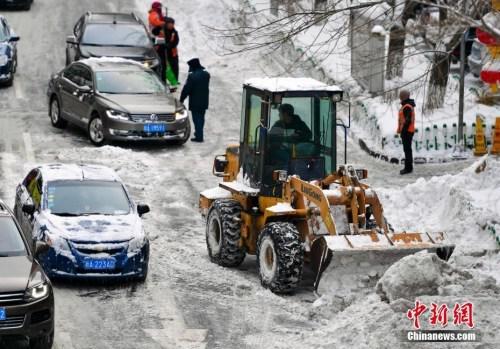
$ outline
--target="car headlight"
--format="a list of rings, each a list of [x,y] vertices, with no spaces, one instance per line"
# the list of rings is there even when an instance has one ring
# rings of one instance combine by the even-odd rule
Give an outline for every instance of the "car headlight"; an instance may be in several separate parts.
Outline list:
[[[177,121],[178,120],[182,120],[188,117],[188,111],[185,109],[184,109],[180,111],[177,111],[175,115]]]
[[[33,287],[27,289],[25,293],[25,300],[28,301],[35,301],[44,298],[48,295],[49,290],[49,286],[47,282],[45,282],[37,285]]]
[[[147,68],[153,68],[159,65],[160,63],[158,59],[154,59],[152,60],[148,60],[144,62],[144,66]]]
[[[40,270],[36,270],[34,274],[30,276],[30,280],[27,288],[25,292],[25,300],[29,302],[39,300],[46,297],[49,292],[49,285],[45,277]]]
[[[49,235],[49,234],[45,233],[45,242],[52,248],[57,251],[71,251],[68,243],[66,239]]]
[[[6,65],[9,61],[9,57],[6,55],[0,55],[0,66],[2,66]]]
[[[129,241],[128,250],[129,253],[136,253],[141,250],[144,246],[146,244],[147,240],[146,236],[144,234],[140,234],[142,235],[133,238]]]
[[[115,110],[110,109],[106,111],[106,115],[110,118],[116,120],[130,120],[128,113],[123,112]]]

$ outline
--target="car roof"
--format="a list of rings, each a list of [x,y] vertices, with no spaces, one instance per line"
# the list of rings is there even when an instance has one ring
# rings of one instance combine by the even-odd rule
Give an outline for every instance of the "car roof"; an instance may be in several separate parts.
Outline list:
[[[77,180],[81,181],[90,180],[117,181],[122,182],[114,170],[105,166],[89,164],[49,164],[40,166],[37,168],[41,171],[42,177],[45,182],[65,180]]]
[[[273,93],[282,92],[300,91],[301,92],[321,91],[336,92],[343,92],[340,87],[333,85],[329,85],[311,78],[293,78],[285,77],[283,78],[252,78],[245,81],[244,86],[248,86],[260,90],[268,91]]]
[[[150,70],[145,67],[139,62],[127,59],[116,57],[102,57],[100,58],[90,58],[81,60],[76,63],[82,63],[88,66],[95,71],[145,71]]]
[[[114,24],[141,24],[141,22],[137,16],[133,13],[123,13],[101,12],[86,12],[86,22],[90,24],[107,24],[105,23]]]

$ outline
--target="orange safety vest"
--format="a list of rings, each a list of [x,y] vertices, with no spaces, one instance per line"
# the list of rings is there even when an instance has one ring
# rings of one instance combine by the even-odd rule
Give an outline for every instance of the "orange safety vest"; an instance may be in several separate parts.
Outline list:
[[[408,132],[413,133],[415,132],[415,112],[414,107],[410,104],[406,104],[401,107],[401,108],[399,112],[398,127],[397,133],[399,134],[402,132],[406,119],[404,113],[404,109],[406,108],[410,108],[411,110],[411,120],[410,124],[408,128]]]
[[[156,11],[152,10],[149,13],[148,20],[149,24],[149,28],[151,32],[156,27],[161,27],[162,29],[158,37],[164,37],[163,28],[163,27],[165,23],[161,17]]]

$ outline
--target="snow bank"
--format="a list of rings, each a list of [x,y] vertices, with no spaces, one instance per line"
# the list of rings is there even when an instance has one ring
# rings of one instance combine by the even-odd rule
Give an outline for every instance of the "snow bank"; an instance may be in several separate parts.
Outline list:
[[[426,179],[420,178],[414,183],[402,188],[378,189],[379,197],[383,204],[386,217],[396,231],[444,231],[456,246],[455,254],[481,250],[498,248],[493,235],[487,231],[491,227],[500,232],[500,159],[493,157],[484,157],[461,173],[454,175],[447,175]],[[477,168],[485,161],[487,165],[482,172],[476,173]]]

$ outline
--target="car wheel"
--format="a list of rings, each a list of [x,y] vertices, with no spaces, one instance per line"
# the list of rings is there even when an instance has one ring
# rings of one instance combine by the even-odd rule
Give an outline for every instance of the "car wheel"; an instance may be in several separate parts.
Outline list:
[[[143,265],[143,270],[142,274],[141,274],[137,277],[137,281],[141,283],[144,283],[146,281],[148,274],[148,263],[145,263],[144,267]]]
[[[49,114],[51,121],[52,126],[56,127],[57,128],[65,128],[67,125],[67,121],[62,118],[58,98],[54,96],[51,100],[49,112]]]
[[[51,333],[41,337],[31,338],[30,337],[29,343],[30,349],[51,349],[53,345],[54,337],[54,331],[51,332]]]
[[[17,67],[18,61],[17,63],[17,59],[16,57],[13,61],[12,72],[12,74],[15,74],[17,71]]]
[[[104,127],[102,120],[99,116],[93,116],[91,120],[90,121],[88,128],[88,133],[90,141],[96,146],[101,146],[105,144]]]
[[[188,121],[185,133],[184,134],[184,138],[175,142],[175,144],[182,145],[186,143],[190,138],[191,132],[191,125],[189,121]]]
[[[11,74],[11,78],[10,79],[6,81],[4,85],[7,87],[9,87],[13,85],[14,80],[14,76],[15,75]]]

